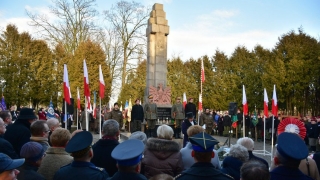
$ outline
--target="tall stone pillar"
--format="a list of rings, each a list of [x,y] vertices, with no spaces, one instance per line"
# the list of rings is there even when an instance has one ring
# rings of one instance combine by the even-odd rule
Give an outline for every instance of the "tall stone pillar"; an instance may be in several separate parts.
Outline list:
[[[168,22],[166,19],[166,14],[163,9],[163,4],[154,4],[148,20],[148,26],[146,30],[147,42],[147,78],[145,94],[145,102],[147,102],[147,96],[151,94],[155,97],[154,101],[156,102],[158,106],[164,106],[171,105],[171,88],[166,87],[167,83],[167,36],[169,33],[169,29]],[[168,94],[170,94],[170,100],[168,100]],[[164,97],[162,97],[162,90],[164,93]]]

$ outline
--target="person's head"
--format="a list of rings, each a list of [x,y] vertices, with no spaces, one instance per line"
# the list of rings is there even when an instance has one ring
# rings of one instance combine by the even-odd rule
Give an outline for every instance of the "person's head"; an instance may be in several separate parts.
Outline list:
[[[193,98],[189,98],[189,102],[192,103],[193,103],[194,99]]]
[[[135,102],[136,105],[139,105],[140,103],[140,99],[136,99]]]
[[[274,157],[274,161],[275,165],[281,165],[293,168],[298,168],[301,160],[307,158],[308,154],[308,149],[303,140],[300,136],[294,133],[282,132],[284,133],[279,134],[278,139],[278,143],[276,148],[276,152]]]
[[[210,109],[209,108],[205,108],[205,113],[208,114],[210,113]]]
[[[70,134],[69,130],[62,128],[59,128],[55,129],[55,131],[53,131],[50,137],[50,141],[53,147],[65,147],[68,142],[71,138],[71,134]]]
[[[160,174],[156,175],[150,178],[149,180],[173,180],[175,179],[171,176],[167,174]]]
[[[165,139],[170,140],[172,139],[174,132],[173,134],[173,130],[170,126],[166,125],[162,125],[158,127],[157,132],[157,137],[161,139]]]
[[[237,140],[237,144],[239,144],[243,146],[249,151],[253,151],[254,149],[254,142],[251,138],[247,137],[242,137],[244,138],[241,138]]]
[[[195,126],[191,126],[187,129],[187,133],[188,137],[189,137],[193,136],[202,132],[204,132],[204,130],[201,126],[197,125],[193,125]]]
[[[102,130],[102,134],[105,136],[109,136],[114,137],[119,135],[120,133],[119,128],[119,124],[116,120],[112,119],[110,119],[106,120],[103,124]]]
[[[265,164],[260,161],[254,160],[250,160],[243,164],[240,171],[241,180],[269,180],[270,178],[270,174],[268,169]]]
[[[20,157],[25,158],[25,161],[34,166],[39,167],[41,164],[43,158],[46,155],[43,147],[40,143],[34,142],[28,142],[22,146],[20,153]]]
[[[50,130],[46,122],[47,121],[40,120],[36,120],[38,121],[34,121],[31,125],[30,127],[31,135],[34,137],[44,137],[48,138]]]
[[[136,139],[141,140],[144,144],[145,145],[147,141],[147,137],[145,133],[140,131],[135,131],[137,132],[132,133],[130,137],[128,138],[131,139]]]
[[[12,159],[7,155],[3,153],[0,153],[0,179],[5,180],[16,180],[18,173],[19,175],[19,170],[16,169],[21,166],[25,161],[24,159]]]
[[[0,135],[4,134],[6,130],[6,126],[3,120],[2,119],[1,117],[0,119]]]
[[[232,145],[230,149],[229,156],[239,159],[240,161],[245,162],[249,160],[249,156],[248,151],[245,147],[239,144],[234,144],[236,145]]]
[[[33,109],[29,108],[22,108],[20,112],[18,117],[17,118],[18,121],[21,121],[29,124],[29,125],[33,122],[39,118],[35,115],[35,114]]]
[[[315,117],[311,117],[311,124],[316,124],[317,122]]]
[[[148,97],[150,103],[154,102],[153,101],[153,97],[154,96],[150,95]]]
[[[0,119],[1,117],[6,125],[12,124],[12,116],[10,111],[6,110],[4,111],[0,111]]]
[[[119,110],[119,105],[116,101],[116,103],[114,103],[114,108],[115,110]]]
[[[211,162],[211,160],[215,155],[215,154],[213,150],[215,145],[219,143],[219,142],[210,135],[204,132],[202,132],[189,137],[190,142],[192,145],[193,151],[192,149],[191,156],[194,158],[195,162]]]
[[[176,100],[177,103],[180,103],[181,101],[181,97],[177,97]]]
[[[70,140],[67,144],[65,148],[65,151],[72,154],[70,155],[74,157],[74,160],[79,161],[90,162],[93,156],[93,152],[91,146],[93,138],[92,134],[90,132],[86,131],[79,131],[72,136]]]
[[[144,145],[140,140],[134,139],[130,139],[121,143],[113,149],[113,150],[111,154],[112,158],[116,160],[118,169],[120,172],[133,173],[140,173],[140,170],[141,166],[140,166],[142,158],[142,154],[144,150]]]
[[[55,129],[60,127],[60,124],[58,119],[54,118],[51,118],[46,121],[49,128],[52,133]]]

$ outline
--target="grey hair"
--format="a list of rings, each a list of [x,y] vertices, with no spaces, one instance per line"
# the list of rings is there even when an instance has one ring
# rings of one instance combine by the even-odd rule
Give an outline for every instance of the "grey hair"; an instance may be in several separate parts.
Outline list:
[[[245,162],[249,160],[249,154],[247,149],[243,146],[239,144],[234,144],[236,145],[232,145],[230,149],[229,156],[237,158],[243,162]]]
[[[171,140],[173,136],[174,132],[173,134],[173,130],[170,126],[166,125],[163,125],[159,126],[157,130],[157,134],[158,138]]]
[[[110,136],[115,136],[119,131],[119,124],[116,120],[112,119],[110,119],[106,120],[103,124],[102,131],[103,135]]]
[[[141,140],[145,145],[147,141],[147,137],[145,133],[140,131],[135,131],[137,132],[132,133],[130,137],[128,138],[131,139],[136,139]]]
[[[246,147],[248,151],[253,151],[254,149],[254,142],[251,138],[247,137],[242,137],[244,138],[241,138],[237,140],[237,144],[239,144],[245,147],[245,149]]]
[[[58,124],[59,126],[59,120],[55,118],[51,118],[47,120],[47,124],[50,130],[52,127],[54,127]]]

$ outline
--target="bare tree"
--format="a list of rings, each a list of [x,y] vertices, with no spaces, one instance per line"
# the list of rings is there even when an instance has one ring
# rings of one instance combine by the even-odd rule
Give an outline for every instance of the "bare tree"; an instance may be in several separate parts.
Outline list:
[[[50,13],[54,15],[58,20],[53,21],[48,18],[45,14],[35,14],[29,11],[27,13],[31,20],[30,25],[38,28],[41,33],[45,39],[51,42],[55,45],[59,43],[63,44],[66,51],[73,54],[75,50],[79,45],[82,42],[89,39],[89,36],[96,32],[97,27],[94,23],[95,19],[98,14],[94,7],[95,5],[95,0],[73,0],[70,4],[68,0],[53,0],[53,6],[50,6]]]
[[[110,10],[104,11],[105,19],[109,22],[113,30],[114,28],[117,35],[121,39],[122,62],[120,67],[121,69],[121,88],[125,84],[127,75],[135,68],[139,57],[142,55],[141,50],[145,48],[146,42],[145,31],[147,23],[147,19],[149,16],[150,9],[143,6],[139,3],[133,2],[121,1],[112,6]]]

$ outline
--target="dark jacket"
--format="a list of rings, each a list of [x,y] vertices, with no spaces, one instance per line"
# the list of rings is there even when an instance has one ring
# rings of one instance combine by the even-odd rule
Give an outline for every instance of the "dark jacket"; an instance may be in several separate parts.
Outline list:
[[[223,124],[226,128],[226,126],[230,127],[232,124],[231,117],[228,115],[227,115],[223,117]]]
[[[18,159],[19,157],[17,153],[15,151],[12,145],[6,140],[1,136],[0,137],[0,152],[5,154],[9,156],[12,159]]]
[[[22,166],[17,169],[21,172],[17,175],[17,179],[26,180],[45,180],[44,176],[40,175],[42,174],[37,173],[38,168],[32,165],[31,165],[27,162],[25,162]]]
[[[4,135],[4,138],[11,143],[15,151],[18,155],[20,155],[20,151],[22,146],[26,143],[30,141],[31,134],[30,129],[30,123],[26,120],[20,120],[19,118],[16,122],[11,125],[8,126],[6,131]]]
[[[210,179],[219,180],[232,180],[233,178],[227,175],[222,173],[220,170],[216,169],[215,168],[211,163],[197,162],[199,163],[194,163],[191,167],[183,172],[179,175],[174,178],[177,180],[212,180]]]
[[[318,153],[313,154],[313,159],[316,163],[317,164],[318,172],[320,172],[320,152],[316,152]]]
[[[307,133],[309,138],[315,138],[317,139],[319,135],[318,129],[318,125],[317,123],[315,124],[310,124],[312,123],[308,124],[307,129]]]
[[[94,155],[91,161],[95,166],[101,167],[105,169],[109,175],[109,176],[113,176],[118,170],[116,166],[116,160],[115,160],[111,157],[111,153],[113,150],[119,143],[117,140],[107,139],[99,139],[92,147]]]
[[[147,178],[151,178],[155,175],[164,173],[173,176],[173,177],[181,173],[183,169],[182,157],[180,153],[180,147],[178,143],[174,141],[170,140],[161,139],[155,138],[149,138],[146,144],[144,155],[141,166],[141,171]]]
[[[193,103],[190,102],[186,104],[185,109],[185,116],[188,116],[186,115],[188,112],[192,112],[194,117],[196,116],[196,105]]]
[[[221,172],[222,170],[222,172],[231,176],[236,180],[240,180],[240,169],[243,163],[242,161],[234,157],[228,156],[223,161]]]
[[[187,119],[185,119],[182,124],[182,133],[184,134],[183,141],[183,146],[184,148],[189,140],[188,139],[187,129],[191,126],[192,126],[191,122]],[[194,123],[195,125],[195,122]]]
[[[266,165],[266,166],[269,170],[269,165],[267,161],[254,155],[253,155],[252,151],[248,151],[249,155],[249,160],[257,160],[261,162]]]
[[[284,166],[278,166],[270,172],[270,179],[273,180],[312,180],[312,178],[304,174],[297,168],[291,168]]]
[[[108,180],[147,180],[147,179],[144,175],[135,173],[130,173],[118,172],[112,177],[108,178]]]
[[[139,120],[143,121],[144,117],[144,111],[142,106],[140,105],[135,104],[135,105],[132,106],[131,116],[131,120],[133,121],[135,120]]]
[[[56,173],[53,179],[56,180],[104,180],[108,178],[109,177],[107,173],[103,168],[99,168],[97,167],[93,164],[89,162],[77,161],[73,161],[72,163],[66,166],[61,167]]]

